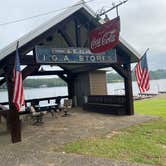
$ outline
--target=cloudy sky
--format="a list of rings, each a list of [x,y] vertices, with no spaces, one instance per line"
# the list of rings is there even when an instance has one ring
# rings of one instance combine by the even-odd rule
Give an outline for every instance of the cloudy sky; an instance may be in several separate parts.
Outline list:
[[[166,0],[129,0],[128,2],[119,8],[119,12],[121,19],[121,36],[139,52],[143,54],[147,47],[151,49],[148,53],[148,58],[149,68],[152,70],[157,69],[161,69],[166,68],[166,23],[165,19],[166,13]],[[6,0],[1,2],[0,11],[0,49],[6,46],[11,42],[15,40],[36,27],[45,21],[59,13],[55,12],[46,16],[39,17],[25,21],[19,22],[18,23],[2,25],[4,23],[44,13],[48,13],[47,12],[61,9],[71,5],[77,2],[77,0],[64,1],[50,0],[41,0],[43,1],[35,0],[16,0],[12,1],[10,0]],[[112,6],[112,2],[118,3],[120,1],[106,0],[95,0],[87,4],[92,7],[94,11],[98,11],[102,8],[107,9]],[[108,14],[110,18],[115,16],[115,11],[113,11]]]

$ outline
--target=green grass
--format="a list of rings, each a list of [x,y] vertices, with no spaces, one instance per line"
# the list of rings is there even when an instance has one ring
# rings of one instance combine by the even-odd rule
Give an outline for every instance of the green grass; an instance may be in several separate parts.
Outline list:
[[[151,99],[149,99],[137,101],[134,103],[135,111],[136,113],[143,114],[156,115],[161,117],[166,120],[166,96],[164,95],[162,95],[162,96]]]
[[[162,97],[145,100],[139,101],[134,102],[135,108],[135,113],[146,114],[161,116],[161,120],[157,121],[150,122],[138,125],[133,126],[126,129],[120,130],[117,134],[110,138],[105,137],[97,138],[92,138],[80,140],[67,144],[63,147],[65,151],[71,153],[76,153],[96,156],[105,157],[113,159],[124,160],[128,161],[148,164],[159,165],[166,165],[166,96]]]

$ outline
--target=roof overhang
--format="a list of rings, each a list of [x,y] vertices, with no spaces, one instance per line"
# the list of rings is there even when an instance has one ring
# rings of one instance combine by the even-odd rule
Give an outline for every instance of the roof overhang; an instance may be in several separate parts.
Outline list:
[[[95,14],[91,8],[81,1],[81,2],[79,1],[78,3],[67,9],[61,13],[51,19],[45,23],[41,25],[37,28],[25,35],[18,39],[1,50],[0,51],[0,60],[4,59],[6,57],[14,52],[16,48],[17,41],[19,41],[19,48],[20,48],[28,43],[51,28],[52,27],[58,24],[67,18],[72,15],[76,12],[80,11],[87,15],[88,18],[89,16],[89,20],[93,20],[93,23],[97,25],[101,24],[95,20],[96,15]],[[127,54],[130,58],[130,62],[133,63],[133,62],[137,62],[140,57],[140,54],[127,43],[124,39],[120,37],[120,42],[117,47]]]

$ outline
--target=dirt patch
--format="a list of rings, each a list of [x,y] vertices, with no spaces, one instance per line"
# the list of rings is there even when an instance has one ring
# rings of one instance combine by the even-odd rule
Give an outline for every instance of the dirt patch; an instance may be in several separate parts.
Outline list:
[[[105,136],[107,137],[105,138],[110,138],[121,133],[120,131],[113,131]]]

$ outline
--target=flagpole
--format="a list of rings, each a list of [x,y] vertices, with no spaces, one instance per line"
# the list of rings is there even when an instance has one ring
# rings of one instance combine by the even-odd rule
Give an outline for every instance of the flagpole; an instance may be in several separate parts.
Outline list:
[[[145,52],[146,54],[149,50],[149,49],[148,47]]]
[[[142,54],[142,55],[138,62],[142,59],[143,55],[148,54],[147,53],[149,50],[149,48],[147,48],[144,53],[145,54]],[[136,64],[131,71],[134,71],[135,68],[137,64]]]
[[[19,41],[17,41],[16,49],[18,49],[19,45]]]
[[[147,53],[149,50],[149,48],[147,48],[142,56],[139,61],[140,61],[145,54],[147,54]]]
[[[15,105],[17,109],[17,111],[20,111],[21,107],[21,106],[25,105],[24,96],[23,83],[22,78],[21,67],[19,57],[18,46],[19,48],[19,41],[17,41],[16,49],[15,64],[13,71],[14,85],[13,97],[12,101]]]

